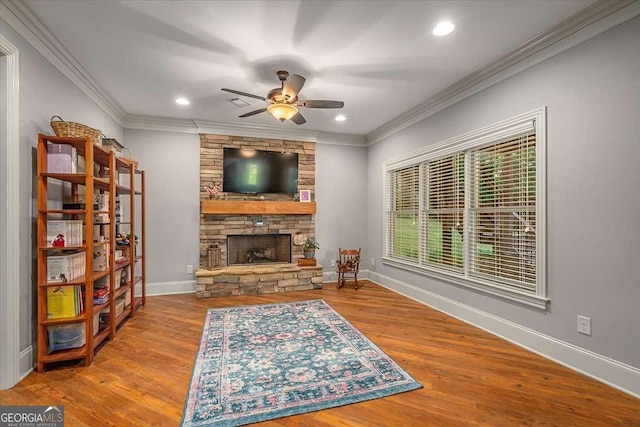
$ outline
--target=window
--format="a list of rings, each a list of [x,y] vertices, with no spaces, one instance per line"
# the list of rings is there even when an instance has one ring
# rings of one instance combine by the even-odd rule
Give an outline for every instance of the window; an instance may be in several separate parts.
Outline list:
[[[540,109],[390,161],[385,164],[385,263],[433,276],[544,309],[547,305],[544,271],[544,109]]]
[[[419,211],[419,188],[418,184],[419,180],[419,169],[417,165],[393,171],[391,175],[389,192],[392,198],[390,204],[389,223],[390,235],[389,245],[391,253],[398,258],[417,261],[418,257],[418,233]]]

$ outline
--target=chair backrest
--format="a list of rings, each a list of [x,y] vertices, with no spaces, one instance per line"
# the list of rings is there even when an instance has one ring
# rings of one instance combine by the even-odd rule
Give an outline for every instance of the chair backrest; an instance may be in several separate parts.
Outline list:
[[[344,249],[339,248],[339,259],[338,266],[347,266],[349,270],[358,273],[359,265],[361,248],[355,249]]]

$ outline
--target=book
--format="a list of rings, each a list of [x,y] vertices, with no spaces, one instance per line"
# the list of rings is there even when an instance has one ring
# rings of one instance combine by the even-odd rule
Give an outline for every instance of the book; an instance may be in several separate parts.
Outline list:
[[[77,286],[69,285],[64,285],[60,286],[55,286],[47,288],[47,318],[52,319],[57,318],[74,317],[78,315],[79,313],[77,305]]]
[[[102,288],[95,288],[93,294],[94,298],[99,298],[104,296],[108,294],[109,293],[109,289],[106,287]]]
[[[48,245],[55,247],[63,247],[71,245],[70,238],[70,229],[66,221],[61,220],[59,221],[47,221],[47,239]]]
[[[76,316],[84,312],[84,293],[81,286],[75,286],[76,304]]]
[[[110,296],[108,293],[107,295],[97,298],[94,295],[93,302],[93,303],[97,305],[107,303],[105,302],[109,301]]]
[[[83,222],[80,220],[49,220],[47,223],[47,241],[49,246],[57,247],[74,246],[82,245],[83,241]]]

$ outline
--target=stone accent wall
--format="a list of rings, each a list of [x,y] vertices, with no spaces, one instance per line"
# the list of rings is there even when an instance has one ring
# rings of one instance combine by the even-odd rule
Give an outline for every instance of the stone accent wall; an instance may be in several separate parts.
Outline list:
[[[273,265],[274,272],[261,274],[248,274],[229,272],[225,273],[225,281],[218,277],[221,273],[217,270],[207,271],[207,249],[211,243],[216,243],[221,251],[220,269],[227,269],[227,257],[226,236],[232,234],[267,234],[271,233],[290,234],[303,233],[315,239],[315,225],[313,215],[220,215],[200,214],[200,268],[197,275],[198,297],[236,295],[247,293],[288,292],[287,291],[313,289],[310,278],[315,277],[315,285],[321,287],[322,267],[297,267],[297,260],[303,257],[302,247],[292,245],[292,264]],[[209,196],[204,187],[212,183],[222,183],[223,165],[223,149],[227,147],[284,152],[294,152],[298,154],[298,190],[311,190],[312,200],[315,200],[315,143],[307,142],[211,134],[200,134],[200,200],[207,200]],[[224,200],[254,200],[291,201],[291,196],[280,194],[254,195],[221,193],[218,198]],[[264,226],[254,226],[254,220],[259,218],[264,221]],[[307,277],[311,271],[315,273]]]
[[[251,149],[266,151],[291,152],[298,153],[298,190],[311,190],[313,201],[315,192],[315,143],[309,142],[244,137],[210,134],[200,134],[200,200],[208,199],[208,193],[204,190],[204,186],[213,182],[222,182],[223,166],[223,151],[224,147]],[[238,194],[230,194],[222,193],[221,198],[231,200],[264,200],[257,196]],[[291,201],[290,196],[273,194],[265,197],[269,200],[276,200]]]

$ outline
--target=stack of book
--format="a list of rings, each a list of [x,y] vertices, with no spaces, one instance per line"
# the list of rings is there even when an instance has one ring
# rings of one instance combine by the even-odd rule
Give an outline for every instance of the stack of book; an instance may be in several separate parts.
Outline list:
[[[109,299],[110,294],[109,292],[109,288],[107,287],[100,287],[102,288],[98,288],[94,289],[93,298],[93,303],[97,305],[98,305],[106,303]]]
[[[83,244],[84,233],[83,222],[82,220],[49,220],[47,223],[47,241],[49,246],[55,247],[78,246]]]
[[[47,257],[47,283],[62,283],[76,279],[85,275],[86,271],[86,257],[84,252],[74,254],[55,256],[51,256]]]
[[[62,285],[60,286],[52,286],[47,289],[47,318],[52,319],[57,318],[76,317],[84,312],[84,304],[82,287],[77,285]]]

